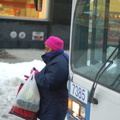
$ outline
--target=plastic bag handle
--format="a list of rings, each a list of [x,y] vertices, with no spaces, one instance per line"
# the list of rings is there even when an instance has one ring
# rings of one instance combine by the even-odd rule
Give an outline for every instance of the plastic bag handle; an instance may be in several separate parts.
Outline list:
[[[35,78],[35,71],[33,71],[30,75],[28,79],[29,81],[29,79],[32,80]]]

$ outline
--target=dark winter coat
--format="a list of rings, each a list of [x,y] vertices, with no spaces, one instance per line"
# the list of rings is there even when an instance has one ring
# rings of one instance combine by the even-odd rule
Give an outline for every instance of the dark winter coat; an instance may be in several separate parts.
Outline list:
[[[40,118],[40,120],[64,120],[65,116],[67,112],[68,96],[67,84],[68,76],[68,60],[63,50],[59,50],[49,53],[45,54],[42,56],[43,60],[46,64],[46,66],[39,72],[35,75],[35,78],[37,82],[41,98],[40,105],[40,109],[38,113],[38,118]]]

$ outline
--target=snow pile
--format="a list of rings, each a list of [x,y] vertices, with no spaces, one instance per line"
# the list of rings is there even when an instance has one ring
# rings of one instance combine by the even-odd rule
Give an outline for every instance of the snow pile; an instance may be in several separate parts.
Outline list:
[[[18,63],[12,64],[0,62],[0,87],[1,85],[0,90],[0,120],[24,120],[20,118],[10,114],[9,113],[10,110],[14,101],[15,96],[17,91],[20,84],[21,83],[25,81],[24,75],[28,75],[30,74],[30,70],[34,67],[35,67],[40,71],[45,65],[42,61],[38,60],[33,60],[35,61],[28,62]]]

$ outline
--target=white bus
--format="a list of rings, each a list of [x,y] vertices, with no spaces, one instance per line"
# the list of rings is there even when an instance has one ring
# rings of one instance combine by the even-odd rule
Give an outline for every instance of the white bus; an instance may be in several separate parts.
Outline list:
[[[67,120],[120,120],[120,7],[119,9],[120,4],[120,0],[73,0],[72,9],[71,27],[70,42],[70,64],[69,62],[70,70],[70,78],[68,86],[69,94]]]

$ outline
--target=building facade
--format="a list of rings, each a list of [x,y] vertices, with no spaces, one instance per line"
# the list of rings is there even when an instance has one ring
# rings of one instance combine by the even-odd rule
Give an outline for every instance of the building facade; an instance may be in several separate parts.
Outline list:
[[[52,35],[57,36],[63,39],[65,43],[65,49],[69,49],[69,40],[71,12],[71,7],[72,1],[70,0],[38,0],[39,4],[37,12],[34,4],[34,0],[1,0],[0,3],[0,48],[34,48],[43,49],[44,47],[44,42],[48,37]]]

